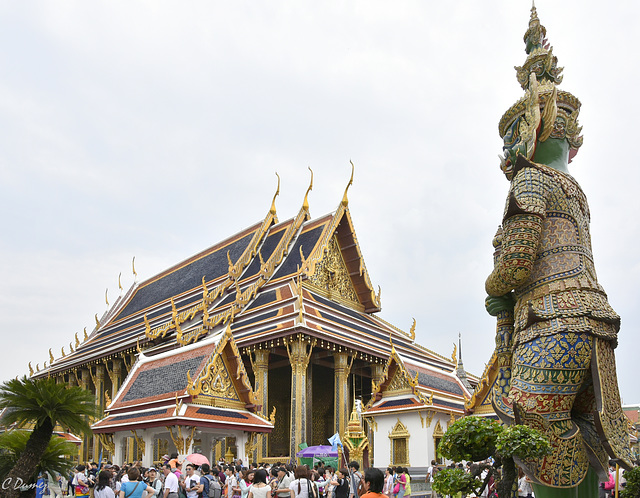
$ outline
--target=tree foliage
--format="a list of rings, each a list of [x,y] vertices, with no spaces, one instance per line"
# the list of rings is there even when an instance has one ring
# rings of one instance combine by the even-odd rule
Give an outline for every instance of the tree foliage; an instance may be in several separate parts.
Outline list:
[[[90,417],[97,414],[94,395],[81,388],[57,383],[55,379],[49,378],[30,379],[25,376],[20,379],[12,379],[0,385],[0,409],[5,409],[2,419],[4,425],[8,426],[15,423],[19,428],[31,423],[34,429],[30,432],[23,451],[17,455],[15,463],[5,477],[12,482],[28,482],[32,477],[46,452],[56,425],[72,433],[90,433]],[[17,498],[20,492],[11,486],[3,495],[7,498]]]
[[[640,498],[640,467],[634,467],[631,471],[626,471],[624,475],[627,481],[626,485],[620,493],[620,498]]]
[[[524,460],[529,459],[541,458],[550,453],[551,446],[547,438],[537,430],[523,425],[515,425],[504,429],[497,437],[495,443],[496,452],[501,458],[514,457]]]
[[[473,492],[481,487],[483,481],[459,468],[453,469],[446,468],[438,472],[434,477],[433,488],[439,495],[447,496],[462,492],[463,496]]]
[[[438,447],[440,454],[446,458],[456,461],[468,460],[469,461],[478,461],[483,460],[494,454],[496,441],[499,435],[504,432],[504,427],[494,420],[487,418],[472,416],[468,416],[461,419],[452,424],[444,435]]]
[[[491,419],[474,416],[470,416],[461,419],[452,424],[444,435],[438,448],[440,454],[446,458],[458,462],[464,460],[478,462],[486,460],[491,456],[495,460],[493,465],[486,464],[478,465],[469,475],[460,469],[445,469],[435,474],[433,487],[438,493],[452,495],[460,492],[468,494],[472,492],[479,496],[492,475],[498,482],[498,496],[511,496],[517,477],[514,457],[525,460],[541,458],[550,452],[551,447],[546,437],[536,430],[522,425],[504,426]],[[489,472],[483,482],[478,478],[485,469]],[[497,472],[501,466],[502,476]]]
[[[38,475],[42,472],[48,472],[52,474],[56,472],[64,475],[72,468],[73,463],[72,459],[77,452],[76,445],[55,434],[51,438],[45,452],[42,456],[34,474],[25,482],[35,482]],[[18,457],[24,450],[31,433],[23,430],[11,430],[0,435],[0,483],[4,480],[17,461]]]

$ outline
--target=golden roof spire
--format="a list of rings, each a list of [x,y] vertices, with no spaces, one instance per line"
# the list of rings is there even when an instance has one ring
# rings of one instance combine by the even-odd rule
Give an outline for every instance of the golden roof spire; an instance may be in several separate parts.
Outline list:
[[[137,280],[137,273],[135,269],[135,255],[132,260],[132,268],[133,274],[135,278],[136,282]]]
[[[123,288],[121,282],[121,277],[122,273],[121,272],[119,273],[118,282],[119,290],[122,291],[123,291]]]
[[[352,167],[351,176],[344,193],[342,201],[342,205],[346,207],[347,207],[348,203],[347,193],[349,188],[353,183],[354,171],[355,167],[353,162],[350,159],[350,163]]]
[[[105,293],[105,302],[108,308],[109,305],[108,296],[108,288],[106,288]]]
[[[308,195],[311,190],[312,190],[313,186],[313,172],[312,170],[309,166],[308,168],[311,173],[311,177],[310,184],[305,194],[303,205],[303,210],[308,211],[309,210]]]
[[[275,173],[276,175],[278,180],[277,185],[277,189],[272,201],[272,204],[270,209],[270,213],[275,216],[276,214],[276,208],[275,203],[276,199],[279,194],[280,186],[280,178],[277,172]]]

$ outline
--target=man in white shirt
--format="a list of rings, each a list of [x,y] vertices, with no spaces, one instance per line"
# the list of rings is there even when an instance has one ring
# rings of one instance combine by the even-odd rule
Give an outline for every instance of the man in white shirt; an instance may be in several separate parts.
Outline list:
[[[164,498],[178,498],[178,479],[176,475],[171,471],[171,465],[166,463],[163,467],[163,472],[165,477],[164,488]]]
[[[186,475],[184,480],[183,487],[185,491],[188,498],[197,498],[202,491],[203,487],[200,483],[200,477],[195,475],[195,470],[193,464],[188,464],[186,467]]]
[[[227,498],[231,498],[234,494],[234,488],[239,488],[238,480],[235,475],[235,470],[233,466],[229,465],[225,469],[226,478],[225,483],[227,487]]]

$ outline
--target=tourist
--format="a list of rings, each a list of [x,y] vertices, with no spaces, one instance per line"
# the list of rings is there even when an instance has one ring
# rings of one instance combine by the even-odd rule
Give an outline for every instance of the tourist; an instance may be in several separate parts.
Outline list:
[[[334,478],[331,483],[334,485],[333,496],[335,498],[349,498],[349,490],[348,469],[342,468],[336,472]]]
[[[162,481],[158,477],[157,472],[155,468],[152,467],[148,469],[148,482],[150,486],[154,488],[155,492],[155,498],[159,498],[162,492]]]
[[[533,495],[532,487],[529,480],[521,469],[519,469],[518,492],[518,498],[531,498]]]
[[[90,492],[88,485],[88,480],[85,471],[86,467],[81,464],[77,466],[77,471],[73,479],[74,493],[77,498],[85,498],[89,496]]]
[[[134,466],[129,469],[128,474],[129,481],[122,483],[119,493],[119,498],[149,498],[153,497],[155,493],[155,489],[141,481],[141,476],[138,467]]]
[[[291,494],[289,487],[291,483],[291,479],[288,474],[287,470],[283,466],[275,468],[276,472],[277,481],[275,487],[275,491],[274,498],[282,498],[284,497],[289,498]]]
[[[392,493],[393,485],[393,470],[391,467],[387,467],[385,471],[384,479],[384,483],[382,492],[385,496],[390,497]],[[365,478],[366,476],[366,470],[365,472]]]
[[[241,494],[241,498],[247,498],[254,476],[255,471],[246,469],[241,470],[241,477],[239,483]]]
[[[195,469],[193,465],[189,463],[185,469],[186,473],[185,478],[181,481],[180,485],[186,493],[187,498],[198,498],[198,495],[202,492],[203,488],[203,484],[200,483],[200,478],[193,473]]]
[[[235,496],[239,496],[240,490],[237,479],[235,475],[235,468],[229,464],[225,469],[225,485],[227,490],[226,494],[226,498],[232,498]]]
[[[309,472],[305,465],[301,465],[296,467],[294,476],[295,478],[290,484],[289,488],[291,493],[291,498],[317,498],[317,493],[316,489],[309,479]]]
[[[403,474],[405,478],[405,490],[404,497],[407,498],[411,496],[411,478],[407,467],[403,467]]]
[[[399,466],[396,469],[396,475],[394,483],[394,487],[392,493],[394,497],[399,498],[403,498],[405,493],[406,480],[406,476],[405,476],[403,467]]]
[[[94,489],[94,498],[115,498],[115,494],[113,489],[111,488],[112,472],[109,470],[103,470],[99,472],[97,478],[97,482]]]
[[[359,463],[356,461],[351,461],[348,465],[350,485],[350,491],[349,498],[358,498],[358,490],[363,475],[359,471]]]
[[[325,479],[324,494],[325,498],[334,498],[334,492],[335,486],[331,483],[335,479],[333,469],[330,465],[325,468]]]
[[[385,477],[380,469],[370,468],[365,470],[363,481],[363,485],[365,492],[361,498],[388,498],[387,495],[383,494],[383,490],[385,483]],[[388,472],[391,469],[387,469]]]
[[[163,466],[163,473],[165,477],[164,486],[164,493],[163,498],[178,498],[178,491],[179,483],[178,478],[172,471],[171,464],[168,463]]]
[[[254,474],[253,483],[250,488],[248,498],[271,498],[271,489],[267,482],[267,474],[266,470],[262,469],[258,469]]]

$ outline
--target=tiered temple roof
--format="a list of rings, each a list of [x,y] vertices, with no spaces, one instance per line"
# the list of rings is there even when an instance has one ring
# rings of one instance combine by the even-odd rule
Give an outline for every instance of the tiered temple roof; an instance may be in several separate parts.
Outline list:
[[[108,409],[108,416],[95,426],[98,432],[113,431],[115,427],[136,427],[144,417],[148,423],[167,425],[192,423],[196,418],[204,424],[213,423],[214,416],[189,404],[196,398],[188,393],[195,388],[191,382],[212,360],[209,352],[223,335],[238,352],[236,362],[250,371],[251,353],[258,349],[270,349],[273,360],[288,356],[287,340],[294,336],[311,343],[316,364],[329,364],[331,353],[346,352],[363,368],[370,364],[386,365],[392,353],[408,374],[417,379],[415,389],[420,392],[419,402],[431,401],[442,409],[457,413],[470,396],[468,389],[455,375],[457,361],[437,354],[415,342],[415,324],[409,332],[402,331],[375,315],[380,309],[380,296],[373,287],[363,259],[348,206],[347,191],[335,212],[311,220],[307,198],[311,185],[296,217],[280,222],[276,216],[275,199],[263,220],[151,278],[133,285],[101,318],[96,317],[96,328],[70,354],[53,360],[46,369],[36,372],[35,376],[54,375],[78,379],[77,370],[95,365],[108,363],[111,358],[124,358],[129,375]],[[263,418],[253,415],[241,423],[252,431],[268,430],[272,425]],[[265,414],[268,407],[256,406],[248,400],[234,408],[237,412]],[[139,353],[138,363],[133,364],[135,353]],[[220,405],[215,416],[222,417]]]

